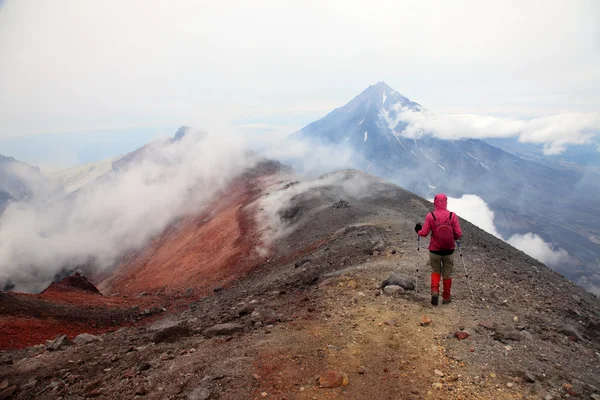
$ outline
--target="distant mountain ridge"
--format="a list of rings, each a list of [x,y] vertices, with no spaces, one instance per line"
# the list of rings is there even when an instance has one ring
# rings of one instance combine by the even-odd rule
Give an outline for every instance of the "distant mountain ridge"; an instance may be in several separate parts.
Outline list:
[[[41,173],[39,168],[17,160],[11,157],[0,155],[0,212],[5,208],[10,201],[19,201],[31,198],[38,189],[45,184],[45,179]]]
[[[324,117],[308,125],[290,136],[350,150],[353,155],[352,167],[380,176],[427,198],[431,198],[436,192],[444,192],[456,198],[467,193],[479,195],[496,211],[496,225],[502,235],[535,232],[548,242],[563,248],[579,260],[578,266],[554,266],[570,278],[583,284],[582,279],[594,279],[594,285],[600,285],[600,264],[600,250],[592,238],[600,237],[597,223],[593,222],[600,214],[600,210],[595,198],[600,197],[600,177],[575,170],[558,168],[521,158],[477,139],[447,140],[438,139],[428,132],[419,132],[415,138],[406,136],[407,122],[402,120],[401,110],[425,111],[421,105],[403,96],[382,82],[368,88],[345,105],[332,111]]]

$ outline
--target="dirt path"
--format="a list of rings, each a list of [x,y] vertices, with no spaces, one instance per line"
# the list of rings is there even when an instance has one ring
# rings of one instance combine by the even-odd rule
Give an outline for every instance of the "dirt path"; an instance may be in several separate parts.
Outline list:
[[[473,345],[469,338],[463,342],[446,337],[463,326],[470,317],[463,310],[466,285],[457,278],[456,301],[449,305],[433,307],[428,303],[429,298],[422,278],[418,293],[395,297],[381,296],[376,288],[383,279],[400,268],[407,272],[410,266],[425,264],[428,255],[424,252],[405,256],[392,256],[386,259],[348,269],[343,274],[331,278],[315,290],[317,309],[292,323],[289,327],[278,327],[255,363],[255,373],[262,385],[253,392],[255,398],[293,399],[442,399],[523,399],[523,389],[520,384],[480,365],[474,365],[448,355],[448,350],[467,353]],[[326,369],[342,371],[349,376],[349,384],[343,388],[323,389],[316,384],[316,377]],[[420,321],[425,316],[433,322],[428,326],[421,326]]]

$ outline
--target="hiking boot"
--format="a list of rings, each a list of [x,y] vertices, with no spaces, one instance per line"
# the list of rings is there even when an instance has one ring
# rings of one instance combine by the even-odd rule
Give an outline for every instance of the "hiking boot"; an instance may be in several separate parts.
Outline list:
[[[452,300],[450,296],[449,298],[443,299],[442,300],[442,304],[446,304],[451,303]]]
[[[432,305],[437,306],[439,302],[439,293],[432,293],[431,299],[431,303]]]

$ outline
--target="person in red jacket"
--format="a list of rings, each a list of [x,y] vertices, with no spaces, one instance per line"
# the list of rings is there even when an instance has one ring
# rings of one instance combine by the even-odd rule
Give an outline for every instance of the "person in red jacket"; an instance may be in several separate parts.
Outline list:
[[[429,248],[430,252],[430,260],[432,269],[431,278],[431,304],[437,307],[439,299],[439,286],[441,277],[443,276],[443,283],[442,304],[451,302],[451,292],[455,245],[455,241],[460,240],[462,233],[457,215],[447,210],[447,196],[443,194],[437,194],[434,199],[434,206],[435,210],[427,215],[423,226],[419,223],[415,226],[415,230],[420,237],[427,237],[431,231],[431,236]]]

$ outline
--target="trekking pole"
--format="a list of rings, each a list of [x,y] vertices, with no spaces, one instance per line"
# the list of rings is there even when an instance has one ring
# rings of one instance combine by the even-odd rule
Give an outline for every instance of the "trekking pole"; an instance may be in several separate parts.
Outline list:
[[[459,250],[460,257],[462,261],[463,267],[464,273],[465,271],[465,276],[467,280],[469,287],[472,301],[474,302],[474,296],[472,288],[470,279],[467,271],[462,252],[460,246],[460,242],[458,241],[456,241],[457,246]]]
[[[420,237],[418,234],[417,239],[417,250],[420,251]]]

